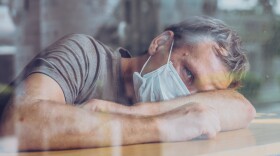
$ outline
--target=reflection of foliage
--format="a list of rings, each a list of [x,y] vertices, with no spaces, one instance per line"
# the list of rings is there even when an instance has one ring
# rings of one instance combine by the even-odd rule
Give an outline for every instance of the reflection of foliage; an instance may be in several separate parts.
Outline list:
[[[8,101],[10,98],[13,92],[12,88],[6,85],[0,84],[0,120],[1,118],[6,105],[8,102]]]
[[[239,89],[240,93],[242,93],[245,97],[250,98],[252,98],[257,96],[261,85],[261,80],[254,75],[250,73],[249,73],[244,77],[243,82],[243,86]]]
[[[0,93],[7,94],[12,92],[11,86],[10,88],[8,85],[0,84]]]
[[[272,29],[273,34],[270,39],[267,40],[265,44],[264,42],[263,49],[264,47],[264,52],[268,55],[276,56],[280,56],[280,43],[279,45],[280,37],[280,22],[278,21],[277,23],[276,21],[272,28],[273,30]]]
[[[13,92],[12,88],[6,85],[0,84],[0,104],[4,104],[7,99],[12,93]]]

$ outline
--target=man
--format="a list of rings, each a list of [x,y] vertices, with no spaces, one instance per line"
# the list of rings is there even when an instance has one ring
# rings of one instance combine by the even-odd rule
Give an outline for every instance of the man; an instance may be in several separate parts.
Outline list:
[[[237,86],[243,73],[247,70],[248,63],[240,44],[240,40],[236,33],[230,29],[219,20],[205,17],[195,17],[178,24],[169,27],[152,41],[146,54],[138,57],[130,58],[127,52],[123,49],[114,52],[105,45],[89,36],[78,34],[69,35],[53,44],[37,57],[27,66],[23,75],[24,80],[18,87],[16,94],[8,107],[1,123],[1,136],[15,135],[18,140],[19,150],[38,150],[61,149],[96,147],[154,142],[177,141],[184,141],[202,136],[213,138],[218,132],[243,128],[248,125],[255,115],[255,109],[243,96],[234,90]]]

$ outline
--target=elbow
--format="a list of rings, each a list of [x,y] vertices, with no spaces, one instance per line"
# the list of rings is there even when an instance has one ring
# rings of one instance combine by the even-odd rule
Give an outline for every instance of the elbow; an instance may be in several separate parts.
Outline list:
[[[28,150],[25,148],[21,149],[21,145],[29,146],[28,145],[29,143],[27,139],[20,139],[27,135],[25,132],[29,132],[23,129],[27,128],[26,127],[22,117],[20,117],[21,115],[21,110],[16,107],[13,107],[13,109],[6,110],[1,123],[0,128],[0,142],[2,146],[3,151],[8,152],[15,152],[24,150]]]
[[[245,127],[248,127],[251,122],[256,116],[256,110],[252,104],[246,99],[244,97],[245,112],[246,118],[245,122],[246,121]]]
[[[256,110],[249,100],[248,99],[244,97],[245,96],[235,91],[234,92],[235,94],[234,95],[235,99],[238,99],[238,105],[239,105],[243,115],[242,116],[244,117],[243,120],[246,126],[243,127],[248,127],[248,126],[251,122],[256,116]]]
[[[245,115],[245,120],[246,120],[248,124],[256,117],[256,110],[249,100],[246,98],[241,94],[237,92],[234,93],[236,93],[234,97],[236,98],[234,99],[238,99],[238,102],[241,107],[240,107],[242,111]]]
[[[249,102],[248,109],[248,119],[250,123],[256,116],[256,110],[252,104],[250,103]]]
[[[252,121],[256,116],[256,110],[249,100],[247,99],[241,94],[237,92],[236,93],[238,94],[235,94],[236,99],[238,99],[238,102],[236,103],[239,107],[241,118],[238,119],[240,124],[239,125],[240,127],[238,128],[247,128]]]
[[[0,129],[0,137],[3,138],[4,138],[16,135],[16,133],[18,126],[17,126],[20,121],[19,115],[21,110],[18,106],[14,105],[16,104],[9,103],[9,107],[8,107],[5,109],[1,118]]]
[[[38,131],[38,127],[34,129],[34,120],[38,114],[39,113],[35,113],[41,108],[37,106],[39,105],[31,104],[33,105],[13,105],[12,109],[7,110],[5,113],[4,119],[1,124],[1,132],[0,130],[1,138],[0,142],[1,141],[7,142],[3,148],[4,150],[9,152],[34,150],[33,146],[34,147],[37,147],[38,143],[40,139],[34,137],[37,135]],[[12,143],[11,141],[12,138]]]

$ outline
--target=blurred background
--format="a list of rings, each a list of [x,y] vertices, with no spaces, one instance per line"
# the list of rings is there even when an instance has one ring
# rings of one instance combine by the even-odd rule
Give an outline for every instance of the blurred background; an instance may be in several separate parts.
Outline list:
[[[215,17],[225,21],[229,25],[239,32],[245,45],[251,66],[250,71],[244,80],[244,86],[239,90],[259,109],[280,110],[280,10],[280,1],[276,0],[0,0],[0,90],[3,94],[0,97],[0,105],[5,97],[13,91],[9,88],[4,89],[7,84],[11,82],[34,56],[53,42],[67,34],[74,33],[82,33],[90,35],[105,43],[113,48],[121,46],[131,51],[133,55],[138,55],[144,52],[152,39],[168,25],[178,22],[190,16],[203,15]]]

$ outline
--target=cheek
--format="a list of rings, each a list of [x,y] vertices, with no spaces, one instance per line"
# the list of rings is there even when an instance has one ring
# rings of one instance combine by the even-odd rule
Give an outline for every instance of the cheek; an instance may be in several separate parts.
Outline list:
[[[184,64],[185,59],[184,61],[183,57],[184,59],[183,55],[181,56],[177,55],[173,55],[172,57],[171,55],[171,61],[178,74],[183,82],[190,92],[192,94],[198,92],[198,89],[194,86],[196,85],[188,85],[188,81],[186,79],[187,76],[186,75]]]
[[[181,79],[190,92],[192,94],[197,92],[199,90],[194,86],[196,85],[187,85],[189,84],[187,79],[185,78],[187,78],[184,66],[179,64],[180,63],[175,64],[177,63],[173,63],[173,65]]]
[[[184,68],[180,62],[171,60],[174,67],[180,77],[185,84],[184,77],[184,72],[183,74]]]
[[[179,75],[180,75],[180,74],[181,66],[180,68],[181,65],[177,57],[175,56],[177,55],[172,55],[170,60],[171,60],[173,66],[176,70]]]
[[[181,79],[184,83],[186,86],[185,74],[184,73],[184,69],[182,65],[177,64],[173,64],[173,65]]]

